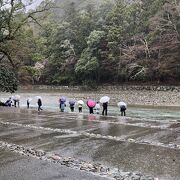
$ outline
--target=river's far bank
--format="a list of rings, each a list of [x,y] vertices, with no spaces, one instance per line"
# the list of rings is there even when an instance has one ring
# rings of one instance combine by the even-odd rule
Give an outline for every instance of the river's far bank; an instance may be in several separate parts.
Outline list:
[[[69,98],[73,98],[77,100],[80,99],[87,100],[88,98],[92,98],[97,101],[103,96],[106,95],[110,97],[111,98],[110,103],[112,105],[117,105],[117,102],[122,101],[126,102],[128,105],[135,106],[139,105],[140,106],[145,106],[143,105],[150,106],[167,106],[180,107],[180,86],[129,86],[131,85],[123,86],[99,86],[97,90],[92,90],[86,91],[81,88],[83,87],[77,86],[51,86],[39,85],[37,86],[22,86],[20,87],[18,92],[23,92],[28,93],[35,92],[43,94],[41,93],[51,93],[56,94],[60,96],[65,96]]]
[[[95,88],[90,88],[87,86],[63,86],[45,85],[27,85],[25,86],[21,85],[20,87],[19,85],[19,90],[54,90],[71,91],[101,91],[99,92],[108,91],[118,91],[135,90],[140,91],[144,90],[151,91],[167,91],[180,92],[180,86],[168,85],[164,86],[166,85],[101,85]]]

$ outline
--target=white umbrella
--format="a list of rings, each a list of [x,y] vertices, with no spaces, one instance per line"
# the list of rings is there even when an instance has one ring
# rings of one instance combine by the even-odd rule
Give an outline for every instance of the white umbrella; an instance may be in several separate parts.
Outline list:
[[[32,101],[32,98],[30,98],[26,99],[30,102]]]
[[[20,100],[20,95],[15,95],[14,98],[16,100]]]
[[[36,99],[42,99],[42,97],[40,96],[36,96]]]
[[[109,102],[110,98],[108,96],[104,96],[100,99],[100,103],[104,103]]]
[[[83,105],[85,103],[81,100],[77,101],[77,104]]]
[[[0,102],[1,100],[1,102],[5,102],[6,100],[6,98],[1,98]]]
[[[122,102],[120,102],[117,104],[119,107],[124,106],[127,108],[127,104],[126,103],[121,101]]]

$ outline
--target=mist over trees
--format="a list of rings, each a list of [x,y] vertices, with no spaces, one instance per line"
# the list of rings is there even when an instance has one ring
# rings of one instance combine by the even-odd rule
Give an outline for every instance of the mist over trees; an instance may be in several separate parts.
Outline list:
[[[28,12],[21,10],[14,11],[11,18],[11,11],[2,8],[3,1],[1,1],[0,21],[0,63],[14,69],[21,84],[38,84],[61,85],[96,85],[104,83],[114,83],[118,84],[125,83],[180,83],[180,43],[179,39],[180,27],[180,0],[137,0],[131,1],[119,0],[109,1],[111,0],[97,1],[97,5],[94,1],[85,1],[77,0],[75,1],[57,1],[53,4],[48,12],[44,12],[48,6],[43,3],[35,10]]]

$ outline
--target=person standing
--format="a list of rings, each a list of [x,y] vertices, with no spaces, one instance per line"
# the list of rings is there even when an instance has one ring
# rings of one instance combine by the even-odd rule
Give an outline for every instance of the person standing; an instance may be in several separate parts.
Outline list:
[[[19,107],[20,105],[20,95],[15,95],[13,98],[14,103],[14,107]]]
[[[30,101],[31,100],[27,99],[27,109],[29,109],[30,105]]]
[[[14,107],[16,107],[17,101],[17,99],[13,99],[14,103]]]
[[[71,112],[74,112],[74,104],[70,104],[70,108]]]
[[[97,114],[99,114],[100,108],[100,104],[101,103],[97,102],[95,108]]]
[[[61,99],[59,99],[59,107],[61,112],[64,112],[65,108],[65,101]]]
[[[82,104],[78,104],[78,109],[80,114],[82,111]]]
[[[89,107],[89,112],[90,114],[94,114],[93,109],[93,107]]]
[[[69,105],[71,112],[74,112],[75,100],[70,100],[69,103]]]
[[[43,110],[41,107],[42,105],[42,100],[39,98],[37,102],[38,106],[38,111]]]
[[[105,115],[103,114],[107,115],[107,110],[108,102],[104,102],[106,103],[103,103],[103,108],[102,115]]]
[[[65,102],[61,102],[60,105],[60,111],[63,112],[64,112],[65,108]]]

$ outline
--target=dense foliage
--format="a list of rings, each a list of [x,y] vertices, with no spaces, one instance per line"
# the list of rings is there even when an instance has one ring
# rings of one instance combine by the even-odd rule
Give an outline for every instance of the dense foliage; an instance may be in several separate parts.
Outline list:
[[[0,91],[5,92],[10,92],[12,93],[16,91],[17,89],[18,82],[16,76],[12,71],[12,70],[4,66],[1,66],[0,64]]]
[[[175,83],[180,82],[180,43],[179,39],[180,27],[180,0],[152,0],[130,1],[126,0],[102,1],[95,6],[91,3],[85,3],[85,1],[76,0],[73,4],[72,1],[65,1],[64,4],[56,2],[57,7],[50,10],[50,15],[41,20],[41,26],[38,26],[31,22],[22,27],[15,36],[17,40],[9,46],[8,41],[0,42],[0,48],[5,47],[12,62],[14,67],[18,63],[18,70],[19,78],[21,83],[37,83],[61,85],[78,84],[90,85],[104,83],[140,82],[167,83]],[[27,16],[25,12],[15,19],[16,20],[22,17]],[[0,39],[3,33],[1,28]]]
[[[74,3],[70,4],[66,8],[66,12],[56,30],[52,30],[53,34],[49,34],[47,47],[49,51],[47,55],[48,61],[46,70],[44,72],[44,78],[48,84],[91,83],[97,83],[130,82],[134,81],[147,82],[176,82],[180,80],[180,54],[179,34],[180,30],[179,7],[179,2],[175,1],[159,0],[152,0],[148,1],[136,1],[129,3],[126,1],[115,1],[115,4],[108,1],[97,8],[89,5],[77,11]]]

